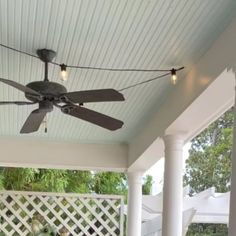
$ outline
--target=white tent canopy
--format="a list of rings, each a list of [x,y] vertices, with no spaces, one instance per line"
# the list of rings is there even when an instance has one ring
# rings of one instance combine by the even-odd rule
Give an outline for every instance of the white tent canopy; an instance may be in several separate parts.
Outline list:
[[[189,224],[194,223],[217,223],[228,224],[229,210],[229,199],[230,193],[216,193],[213,187],[204,191],[193,196],[189,196],[188,192],[188,188],[185,188],[183,199],[183,236],[186,232]],[[157,195],[153,196],[143,196],[142,219],[143,222],[142,227],[142,235],[158,235],[161,233],[162,219],[162,206],[163,196],[161,192]]]
[[[162,217],[160,213],[159,215],[154,218],[153,219],[142,223],[142,235],[145,236],[161,236],[162,230]],[[197,211],[193,208],[190,209],[183,212],[183,235],[185,235],[188,229],[189,224],[191,223],[196,212]]]

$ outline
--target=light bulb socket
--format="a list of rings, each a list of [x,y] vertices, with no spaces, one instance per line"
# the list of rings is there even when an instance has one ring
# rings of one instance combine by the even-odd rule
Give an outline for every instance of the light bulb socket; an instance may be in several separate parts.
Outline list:
[[[176,76],[176,69],[172,68],[171,70],[171,74],[172,76]]]
[[[67,67],[65,64],[60,64],[61,71],[66,71]]]

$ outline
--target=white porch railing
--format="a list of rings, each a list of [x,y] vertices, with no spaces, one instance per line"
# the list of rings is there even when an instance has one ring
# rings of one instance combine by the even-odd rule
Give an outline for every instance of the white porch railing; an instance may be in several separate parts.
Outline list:
[[[71,235],[82,236],[94,235],[105,236],[115,236],[119,235],[123,236],[123,223],[124,215],[123,208],[124,204],[122,196],[98,195],[67,194],[32,192],[24,192],[0,191],[0,233],[3,233],[8,236],[26,236],[31,234],[31,220],[34,215],[39,214],[44,217],[45,221],[59,230],[63,227],[67,228]]]

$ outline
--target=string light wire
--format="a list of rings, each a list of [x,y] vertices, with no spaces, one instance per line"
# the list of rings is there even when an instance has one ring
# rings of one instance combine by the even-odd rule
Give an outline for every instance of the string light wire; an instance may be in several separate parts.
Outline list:
[[[39,57],[35,55],[22,51],[11,47],[5,45],[1,43],[0,44],[1,48],[2,47],[16,52],[27,55],[28,56],[35,57],[33,58],[38,58],[39,60]]]
[[[168,75],[171,75],[171,71],[173,70],[177,71],[176,72],[184,69],[184,67],[181,67],[177,69],[153,69],[144,69],[124,68],[111,68],[97,67],[85,66],[65,65],[64,63],[50,62],[49,63],[60,67],[63,65],[67,68],[83,69],[90,70],[95,70],[123,72],[167,72],[163,74],[153,78],[134,84],[123,88],[118,91],[123,91],[128,89],[133,88],[140,85],[151,82],[158,79],[162,78]],[[1,43],[0,42],[0,46],[7,49],[26,55],[35,58],[40,59],[39,57],[33,54],[28,53],[3,44]]]
[[[164,77],[171,74],[170,72],[163,74],[147,80],[137,83],[134,84],[123,88],[117,91],[121,92],[128,89],[133,88],[140,85],[148,83],[153,81]]]

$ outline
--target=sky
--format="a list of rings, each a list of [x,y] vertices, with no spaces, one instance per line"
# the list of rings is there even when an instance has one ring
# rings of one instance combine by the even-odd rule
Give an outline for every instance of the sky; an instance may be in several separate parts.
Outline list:
[[[164,158],[162,158],[145,173],[145,175],[149,175],[153,176],[153,182],[152,193],[153,195],[157,194],[162,191],[163,185],[164,166]],[[190,142],[186,144],[185,145],[183,149],[183,172],[185,168],[185,162],[189,155],[189,153],[188,152],[191,146],[191,144]]]

